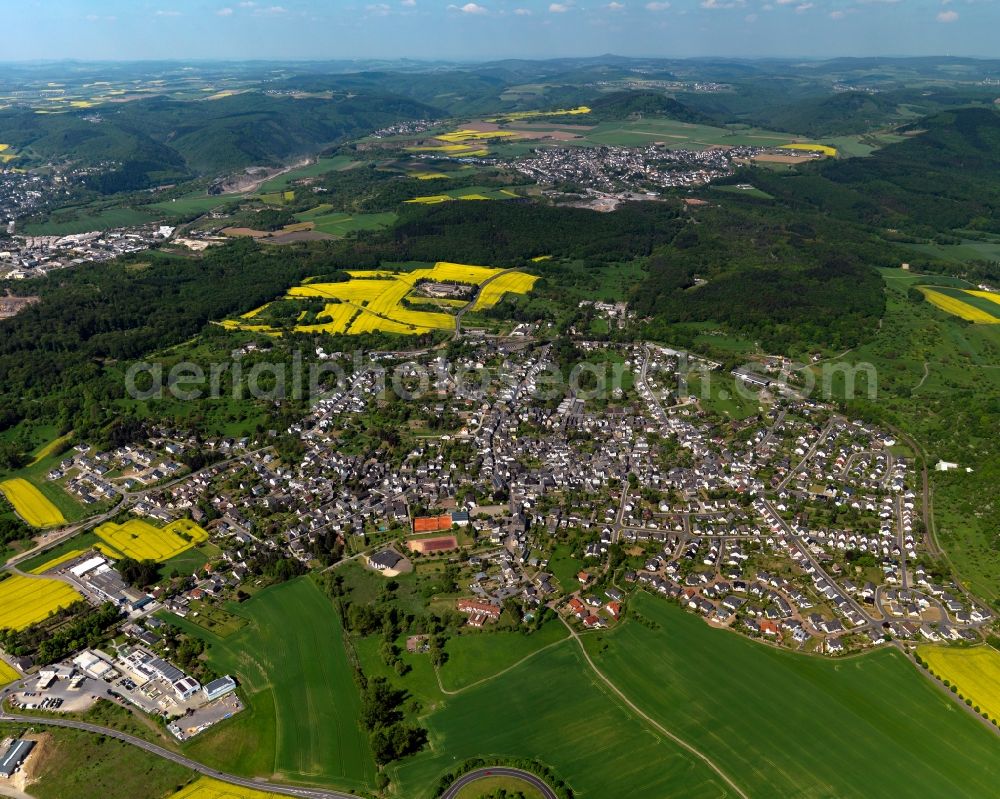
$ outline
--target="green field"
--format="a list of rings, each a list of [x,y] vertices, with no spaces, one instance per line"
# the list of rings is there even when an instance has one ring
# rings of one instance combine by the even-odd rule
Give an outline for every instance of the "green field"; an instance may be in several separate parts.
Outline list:
[[[888,649],[838,662],[781,651],[705,625],[702,620],[661,599],[640,592],[632,601],[632,607],[659,629],[628,621],[611,632],[586,637],[587,647],[599,668],[642,710],[715,761],[749,796],[920,796],[977,797],[991,794],[1000,779],[1000,740],[943,694],[897,651]]]
[[[25,224],[20,232],[29,235],[65,235],[147,224],[157,220],[155,215],[129,207],[85,207],[78,209],[74,218],[61,219],[69,214],[60,212],[47,222]]]
[[[440,670],[441,683],[447,691],[460,691],[477,682],[488,678],[510,667],[541,649],[567,637],[567,630],[561,622],[553,620],[528,636],[520,632],[488,632],[454,636],[449,639],[445,648],[448,658]]]
[[[1000,240],[992,240],[963,238],[960,244],[944,245],[935,243],[919,244],[907,244],[906,246],[924,255],[954,263],[963,263],[976,260],[993,261],[1000,261]]]
[[[169,795],[190,781],[195,775],[184,767],[147,753],[133,746],[109,738],[71,729],[43,728],[50,739],[43,759],[35,759],[33,767],[35,779],[30,785],[31,796],[41,799],[157,799]],[[26,732],[24,725],[0,724],[0,739]]]
[[[243,199],[245,195],[236,194],[218,195],[208,195],[203,190],[179,197],[151,204],[147,207],[163,212],[168,215],[183,216],[189,216],[195,214],[203,214],[223,205]]]
[[[673,149],[700,149],[715,145],[743,145],[776,146],[792,142],[797,138],[792,134],[735,126],[731,129],[662,119],[647,119],[635,122],[611,121],[602,123],[586,133],[586,140],[594,144],[617,146],[639,146],[655,142],[662,142]]]
[[[462,760],[478,756],[527,757],[545,762],[572,785],[576,797],[719,797],[728,795],[714,773],[675,744],[653,733],[646,725],[634,719],[607,687],[592,678],[573,642],[566,640],[503,675],[456,695],[429,712],[423,721],[430,734],[431,747],[388,769],[398,795],[407,799],[429,799],[440,776]]]
[[[501,790],[506,790],[510,796],[517,796],[519,791],[526,799],[542,799],[541,794],[530,784],[512,777],[484,777],[468,785],[458,792],[456,799],[476,799],[493,794]]]
[[[239,774],[360,790],[371,788],[376,773],[367,738],[359,723],[360,701],[343,643],[341,623],[331,603],[310,578],[300,578],[265,590],[241,605],[228,604],[226,609],[246,618],[250,624],[223,640],[187,620],[171,617],[171,622],[210,643],[209,662],[217,672],[236,674],[248,707],[244,712],[185,745],[186,753],[204,763]]]
[[[390,212],[363,214],[352,214],[341,212],[336,212],[309,216],[312,212],[295,215],[301,221],[311,221],[315,223],[315,230],[321,232],[339,236],[343,236],[356,231],[371,231],[391,226],[396,221],[396,213]]]
[[[84,532],[76,535],[43,553],[33,556],[18,564],[18,568],[23,571],[28,572],[75,550],[86,550],[92,548],[98,540],[94,532]]]
[[[333,171],[337,171],[349,168],[355,163],[349,156],[335,156],[333,157],[320,157],[315,163],[293,169],[288,172],[270,179],[261,184],[258,190],[261,194],[281,191],[285,189],[295,181],[303,178],[314,177]]]
[[[737,195],[759,199],[774,199],[773,196],[755,187],[748,184],[740,184],[738,185],[728,184],[722,185],[712,185],[711,188],[715,191],[719,191]]]

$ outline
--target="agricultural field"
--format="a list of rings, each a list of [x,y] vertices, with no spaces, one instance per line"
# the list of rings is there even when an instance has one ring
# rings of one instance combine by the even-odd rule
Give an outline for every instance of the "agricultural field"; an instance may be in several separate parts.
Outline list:
[[[310,229],[323,233],[336,236],[345,236],[352,232],[377,230],[388,227],[395,223],[397,216],[394,212],[389,212],[362,214],[354,214],[332,211],[330,204],[324,204],[308,211],[295,214],[296,219],[304,223],[311,223]]]
[[[632,599],[631,610],[640,614],[646,623],[629,620],[612,631],[585,638],[587,650],[605,676],[656,721],[707,755],[751,796],[803,796],[803,786],[815,786],[815,796],[982,796],[990,793],[1000,777],[1000,740],[979,722],[960,710],[896,650],[887,648],[836,662],[780,650],[706,625],[674,604],[641,592]]]
[[[496,305],[506,293],[525,294],[530,292],[538,278],[535,276],[520,272],[511,272],[499,276],[483,287],[472,310],[476,311],[488,309]]]
[[[1000,324],[1000,296],[986,292],[935,286],[919,286],[920,290],[928,301],[945,312],[978,324]]]
[[[151,560],[162,562],[174,557],[208,539],[208,534],[198,525],[188,519],[180,519],[158,528],[141,519],[130,519],[121,524],[106,521],[94,530],[105,546],[100,546],[100,550],[111,557],[128,557],[137,560]]]
[[[455,318],[448,312],[415,310],[402,305],[404,298],[424,304],[428,298],[410,294],[419,280],[455,282],[477,286],[486,284],[482,290],[485,298],[477,301],[476,308],[491,308],[505,293],[528,293],[538,278],[522,272],[507,272],[498,268],[439,262],[430,267],[418,267],[406,272],[387,269],[349,271],[352,280],[336,283],[305,282],[288,290],[286,299],[311,298],[331,300],[317,316],[315,323],[298,325],[293,330],[308,333],[319,332],[354,335],[378,331],[407,335],[437,331],[455,330]],[[263,307],[252,311],[235,320],[224,320],[221,324],[228,329],[252,330],[279,335],[281,331],[253,321],[263,311]],[[451,308],[463,306],[465,302],[456,302]]]
[[[928,665],[929,669],[934,675],[955,685],[961,695],[971,700],[974,706],[979,708],[993,720],[1000,720],[1000,652],[990,646],[979,646],[972,648],[954,648],[928,645],[917,647],[917,653]]]
[[[248,625],[223,639],[185,619],[169,617],[170,621],[209,643],[209,665],[219,673],[237,674],[248,709],[186,744],[185,753],[211,766],[251,777],[259,776],[360,791],[370,790],[375,780],[375,768],[367,737],[360,725],[360,700],[344,646],[340,620],[331,602],[310,578],[303,577],[266,589],[241,605],[226,604],[227,611],[247,619]]]
[[[459,200],[473,201],[478,200],[503,200],[521,197],[511,189],[480,186],[473,186],[444,192],[438,194],[421,196],[404,201],[409,204],[417,204],[430,205]]]
[[[52,440],[35,452],[29,466],[36,466],[42,461],[58,453],[68,447],[73,437],[73,431]]]
[[[23,478],[14,478],[0,482],[0,490],[11,504],[22,519],[31,526],[39,528],[49,527],[63,524],[67,521],[60,511],[35,485]]]
[[[295,200],[295,190],[284,190],[261,194],[259,199],[264,203],[270,205],[283,205]]]
[[[789,134],[739,126],[726,128],[682,122],[673,120],[650,119],[634,122],[615,121],[602,123],[585,133],[586,140],[593,144],[619,146],[640,146],[660,141],[671,148],[696,150],[718,145],[753,145],[767,147],[779,147],[789,142]]]
[[[51,558],[40,565],[35,567],[30,570],[30,574],[41,575],[52,570],[65,563],[84,554],[87,550],[73,549],[59,555]]]
[[[411,799],[431,799],[438,778],[460,761],[473,757],[527,757],[543,761],[571,784],[575,795],[583,797],[716,797],[729,795],[720,779],[706,766],[676,744],[655,733],[633,716],[604,684],[592,679],[573,640],[565,640],[534,656],[501,675],[437,702],[421,722],[429,729],[431,747],[387,768],[399,795]]]
[[[486,121],[492,121],[496,122],[505,121],[518,121],[530,119],[559,116],[572,116],[585,115],[591,113],[591,109],[586,106],[581,106],[571,109],[559,109],[548,111],[540,110],[532,111],[510,112]]]
[[[258,190],[262,193],[269,193],[283,191],[295,181],[319,176],[329,172],[350,169],[359,163],[346,156],[334,156],[332,157],[320,157],[314,163],[295,168],[262,183]]]
[[[281,795],[233,785],[208,777],[202,777],[167,798],[169,799],[279,799]]]
[[[146,208],[155,209],[169,216],[185,216],[208,213],[216,208],[244,199],[246,195],[209,195],[203,190],[179,197],[150,204]]]
[[[79,601],[83,601],[83,597],[70,586],[58,580],[14,575],[0,582],[0,629],[5,628],[20,630],[42,621],[58,610]]]
[[[781,149],[793,150],[807,152],[818,152],[823,154],[828,157],[833,158],[837,156],[838,152],[836,148],[831,146],[817,143],[797,142],[781,145],[780,146]]]
[[[524,799],[542,799],[541,793],[531,784],[513,777],[502,777],[492,776],[478,779],[461,789],[455,799],[481,799],[481,797],[495,795],[500,791],[506,791],[508,796],[524,797]]]
[[[0,658],[0,687],[7,685],[19,679],[21,675],[16,670]]]
[[[73,209],[76,213],[72,218],[63,219],[63,211],[44,222],[26,223],[23,227],[19,226],[19,232],[29,235],[54,235],[58,236],[124,227],[144,225],[155,221],[157,217],[139,208],[116,206],[100,206],[96,206]]]
[[[64,541],[46,552],[40,553],[18,563],[18,569],[40,575],[42,567],[73,552],[85,552],[92,548],[98,540],[95,534],[89,532],[79,533]]]

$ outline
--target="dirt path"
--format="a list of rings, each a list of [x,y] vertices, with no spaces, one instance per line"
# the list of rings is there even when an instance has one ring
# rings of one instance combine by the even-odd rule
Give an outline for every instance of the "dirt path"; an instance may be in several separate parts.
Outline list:
[[[568,635],[567,637],[551,643],[540,648],[529,654],[510,666],[502,670],[456,690],[448,690],[444,688],[441,680],[440,669],[435,666],[435,672],[439,688],[443,694],[450,696],[458,695],[470,689],[490,681],[511,671],[537,655],[570,639]]]
[[[732,790],[735,794],[743,799],[749,799],[748,795],[732,781],[730,777],[724,773],[717,764],[680,737],[668,730],[634,704],[616,685],[599,670],[587,651],[582,640],[577,633],[566,620],[562,619],[572,637],[576,639],[583,657],[596,676],[634,713],[657,731],[709,766]]]

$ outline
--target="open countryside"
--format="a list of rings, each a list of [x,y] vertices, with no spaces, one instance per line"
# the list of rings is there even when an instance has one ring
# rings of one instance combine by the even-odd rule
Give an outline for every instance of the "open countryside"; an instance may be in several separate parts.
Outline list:
[[[967,290],[944,287],[930,287],[920,286],[920,290],[931,303],[946,312],[975,323],[984,324],[1000,324],[1000,295],[984,292],[974,292]]]
[[[202,777],[172,795],[167,799],[279,799],[282,795],[229,784],[209,777]]]

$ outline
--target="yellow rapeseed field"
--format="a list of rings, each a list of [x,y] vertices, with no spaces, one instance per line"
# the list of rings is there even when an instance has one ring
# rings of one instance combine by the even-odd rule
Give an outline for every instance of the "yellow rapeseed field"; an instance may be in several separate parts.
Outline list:
[[[918,647],[917,652],[928,665],[931,672],[957,686],[959,693],[969,699],[992,719],[1000,720],[1000,652],[988,646],[980,646],[962,649],[929,645]]]
[[[572,115],[582,115],[591,113],[592,109],[586,106],[580,106],[573,109],[560,109],[548,111],[534,111],[512,112],[505,114],[488,121],[511,120],[522,120],[540,117]]]
[[[538,277],[521,272],[510,272],[493,280],[481,290],[473,310],[481,310],[493,307],[507,293],[525,294],[530,292]]]
[[[808,143],[790,143],[792,144],[781,145],[781,149],[788,149],[812,152],[820,152],[830,157],[836,157],[837,153],[837,149],[833,147],[825,145]]]
[[[326,319],[330,321],[318,321],[313,324],[295,325],[295,332],[340,334],[345,332],[350,321],[358,311],[357,306],[344,302],[340,303],[330,303],[326,305],[323,312],[317,315],[317,321]]]
[[[284,799],[280,795],[239,786],[235,786],[209,777],[202,777],[169,797],[167,799]]]
[[[989,300],[1000,305],[1000,293],[978,290],[966,290],[966,293]]]
[[[47,527],[62,524],[66,521],[62,514],[48,498],[44,496],[38,488],[23,478],[14,478],[0,482],[0,490],[25,522],[34,527]]]
[[[185,519],[175,520],[160,529],[141,519],[130,519],[122,524],[107,522],[97,527],[95,533],[100,539],[122,555],[137,560],[153,560],[159,562],[165,561],[208,539],[208,534],[194,522]],[[102,548],[109,556],[113,556]]]
[[[517,137],[519,134],[513,131],[505,131],[501,130],[491,131],[481,131],[466,129],[456,131],[435,136],[439,140],[454,143],[462,143],[470,141],[480,141],[484,140]]]
[[[60,608],[64,608],[84,598],[70,586],[59,580],[16,575],[0,581],[0,628],[21,630],[45,619]]]
[[[995,324],[1000,323],[1000,318],[995,317],[985,311],[963,302],[956,298],[946,295],[929,287],[919,287],[920,290],[931,303],[948,313],[973,322],[985,324]]]
[[[12,667],[4,661],[0,659],[0,687],[7,685],[19,679],[21,675]]]
[[[31,570],[30,573],[36,575],[40,575],[53,569],[62,564],[82,555],[87,550],[73,550],[58,557],[54,558]]]

